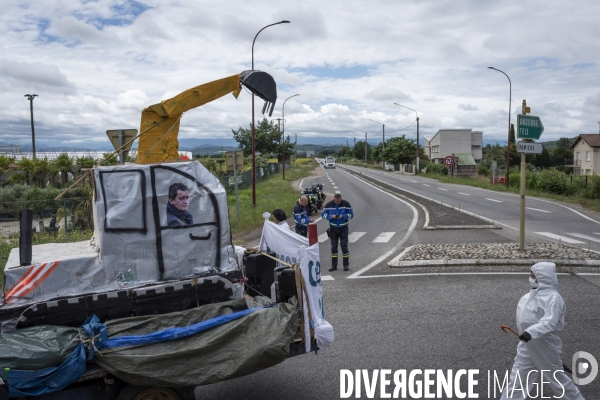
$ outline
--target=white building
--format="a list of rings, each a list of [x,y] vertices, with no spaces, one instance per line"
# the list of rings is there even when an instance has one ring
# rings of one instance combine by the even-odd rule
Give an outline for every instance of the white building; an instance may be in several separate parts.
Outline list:
[[[571,145],[570,147],[574,152],[573,168],[574,175],[600,175],[600,134],[580,134]]]
[[[453,154],[460,153],[471,153],[476,163],[479,164],[482,157],[482,132],[469,129],[441,129],[432,137],[425,136],[424,143],[424,149],[432,163],[443,163],[444,158]]]

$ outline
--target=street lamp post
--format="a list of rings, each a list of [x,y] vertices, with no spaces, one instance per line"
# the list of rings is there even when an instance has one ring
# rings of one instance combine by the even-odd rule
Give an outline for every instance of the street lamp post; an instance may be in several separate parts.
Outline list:
[[[505,179],[506,187],[509,188],[509,179],[510,157],[510,139],[511,125],[510,121],[511,113],[512,86],[511,80],[508,75],[504,72],[496,68],[492,67],[487,68],[500,72],[506,76],[509,81],[509,104],[508,127],[508,139],[507,146],[506,169],[506,175]]]
[[[368,136],[367,132],[357,129],[355,129],[355,130],[365,133],[365,165],[367,162],[367,136]]]
[[[415,112],[416,113],[417,129],[417,135],[416,148],[417,146],[416,153],[416,169],[415,173],[418,174],[420,169],[419,168],[419,120],[418,113],[417,111],[413,109],[397,103],[392,103],[394,104],[404,108],[406,108]]]
[[[256,174],[255,151],[255,131],[254,108],[254,92],[252,95],[252,145],[252,172],[251,176],[252,186],[252,203],[254,208],[256,205],[256,192],[255,188],[256,182]],[[279,22],[268,25],[259,30],[255,36],[252,45],[252,70],[254,70],[254,46],[257,36],[265,29],[272,26],[284,23],[290,23],[290,21],[284,20]]]
[[[285,117],[284,110],[285,104],[290,98],[294,97],[299,96],[299,94],[295,94],[295,95],[289,97],[283,102],[282,109],[283,128],[282,135],[282,178],[285,179],[285,152],[284,148],[285,144]]]
[[[27,94],[23,96],[26,97],[30,102],[31,127],[32,135],[32,147],[33,159],[36,159],[35,135],[34,127],[33,110],[33,102],[34,98],[38,96],[37,94]]]

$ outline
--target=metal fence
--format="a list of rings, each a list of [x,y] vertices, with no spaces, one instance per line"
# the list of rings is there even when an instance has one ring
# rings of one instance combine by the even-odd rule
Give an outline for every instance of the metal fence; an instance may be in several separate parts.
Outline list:
[[[271,163],[266,167],[261,167],[256,169],[256,181],[258,182],[267,179],[271,176],[280,172],[280,165],[278,164]],[[237,177],[238,185],[238,189],[245,189],[251,187],[251,182],[252,176],[251,171],[247,171],[238,174]],[[235,179],[233,175],[226,176],[219,178],[222,184],[226,190],[228,194],[234,193],[235,189]],[[286,170],[290,167],[286,166]]]
[[[19,214],[22,209],[30,209],[34,212],[33,219],[33,231],[36,233],[56,234],[61,233],[67,234],[75,230],[84,231],[93,230],[93,220],[91,198],[64,198],[60,200],[26,200],[7,202],[0,202],[0,238],[18,238],[20,231]]]

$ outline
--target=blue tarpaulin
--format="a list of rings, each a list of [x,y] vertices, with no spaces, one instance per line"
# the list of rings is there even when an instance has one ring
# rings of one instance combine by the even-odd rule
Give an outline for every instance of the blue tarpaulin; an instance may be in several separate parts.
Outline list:
[[[103,348],[111,348],[127,346],[154,344],[186,337],[224,324],[266,307],[256,307],[215,317],[189,326],[167,329],[144,335],[124,336],[107,339],[107,328],[95,315],[87,319],[80,329],[81,341],[69,357],[58,366],[37,370],[23,370],[11,369],[8,375],[8,379],[10,386],[10,397],[33,396],[38,396],[59,391],[82,377],[86,369],[86,362],[93,359],[96,350]]]

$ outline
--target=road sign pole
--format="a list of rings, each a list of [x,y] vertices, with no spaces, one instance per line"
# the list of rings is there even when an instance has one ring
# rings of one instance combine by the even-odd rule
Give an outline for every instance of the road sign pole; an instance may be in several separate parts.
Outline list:
[[[526,174],[526,154],[522,152],[521,157],[520,192],[520,246],[519,250],[522,252],[524,251],[525,229],[525,196]]]
[[[237,152],[233,151],[233,166],[234,178],[235,186],[236,206],[237,217],[238,225],[240,222],[240,209],[239,205],[238,186],[238,182],[236,165],[237,163],[237,157],[236,159]]]

